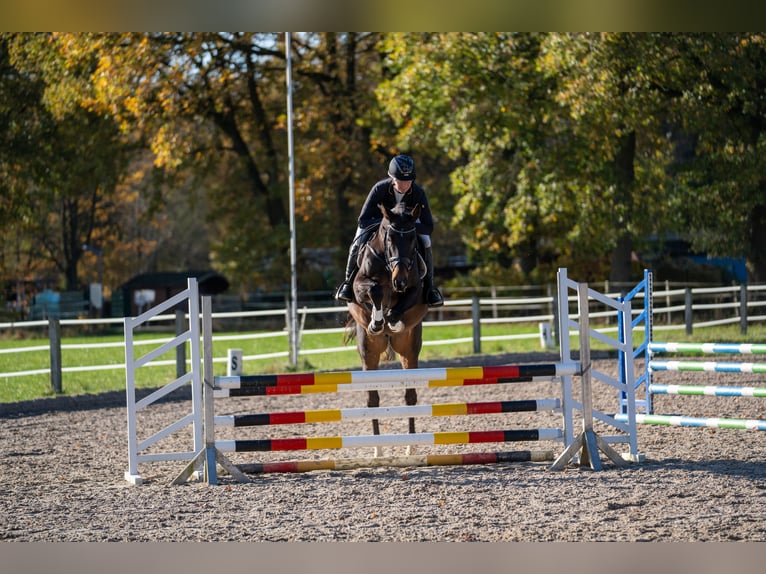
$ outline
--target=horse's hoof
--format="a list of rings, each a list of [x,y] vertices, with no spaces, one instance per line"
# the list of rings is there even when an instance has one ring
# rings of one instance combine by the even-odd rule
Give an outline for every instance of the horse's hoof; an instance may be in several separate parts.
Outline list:
[[[392,332],[397,333],[401,332],[405,329],[405,325],[402,321],[398,321],[394,323],[389,323],[389,328]]]
[[[415,454],[416,449],[414,445],[407,445],[405,452],[406,456],[411,456]]]
[[[370,323],[368,327],[367,331],[369,335],[374,336],[379,334],[382,333],[384,324],[381,322],[379,323]]]
[[[379,458],[383,456],[383,451],[382,447],[378,446],[377,446],[375,447],[374,448],[374,456],[375,458]]]

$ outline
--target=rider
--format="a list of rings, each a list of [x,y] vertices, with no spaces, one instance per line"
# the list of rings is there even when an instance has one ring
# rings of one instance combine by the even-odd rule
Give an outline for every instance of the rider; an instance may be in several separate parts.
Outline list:
[[[344,282],[339,287],[335,296],[337,300],[353,301],[353,279],[358,269],[357,258],[360,246],[367,240],[366,230],[372,225],[379,223],[383,219],[379,204],[383,204],[389,211],[398,203],[403,202],[409,210],[420,204],[421,210],[416,226],[420,241],[424,249],[423,255],[427,269],[424,281],[425,301],[431,308],[443,305],[444,301],[440,291],[434,286],[433,273],[433,261],[430,236],[433,230],[433,219],[424,189],[414,182],[416,175],[414,161],[409,155],[397,155],[389,162],[388,177],[376,183],[370,191],[358,218],[358,229],[350,247]]]

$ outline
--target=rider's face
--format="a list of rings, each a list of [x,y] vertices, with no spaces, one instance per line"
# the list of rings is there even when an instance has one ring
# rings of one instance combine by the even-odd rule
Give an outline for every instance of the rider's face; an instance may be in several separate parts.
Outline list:
[[[405,193],[411,188],[412,181],[398,180],[400,179],[393,178],[393,184],[396,191],[400,193]]]

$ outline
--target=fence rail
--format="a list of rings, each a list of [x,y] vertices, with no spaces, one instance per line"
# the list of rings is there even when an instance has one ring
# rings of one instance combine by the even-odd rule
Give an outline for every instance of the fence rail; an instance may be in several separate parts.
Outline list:
[[[471,325],[471,336],[439,340],[425,339],[424,346],[435,346],[473,343],[473,353],[480,353],[482,342],[539,339],[541,348],[557,349],[560,334],[555,332],[557,300],[556,294],[548,296],[510,297],[473,297],[447,300],[444,306],[430,311],[423,327]],[[653,327],[655,331],[684,328],[687,334],[692,334],[694,329],[729,324],[739,324],[741,333],[746,335],[749,324],[766,321],[766,314],[759,314],[766,305],[766,285],[738,285],[734,286],[655,289],[653,296]],[[4,356],[26,353],[50,353],[50,363],[48,367],[0,372],[0,380],[45,374],[50,374],[53,391],[61,393],[61,373],[92,371],[123,370],[125,363],[88,364],[86,359],[70,359],[71,364],[61,365],[60,350],[83,351],[86,356],[89,349],[124,346],[122,342],[103,342],[68,344],[61,341],[61,325],[85,332],[92,325],[123,324],[124,318],[106,319],[89,318],[85,319],[57,319],[0,323],[0,362]],[[215,341],[242,341],[270,338],[285,338],[284,351],[242,356],[243,360],[289,358],[289,315],[287,309],[213,312],[212,319],[224,323],[236,322],[235,333],[216,335]],[[299,338],[313,334],[343,334],[345,327],[328,327],[339,323],[339,315],[346,316],[346,308],[341,306],[307,307],[298,310],[300,321]],[[15,330],[48,329],[50,344],[21,347],[12,347],[2,335]],[[590,320],[595,329],[602,332],[617,331],[616,313],[594,300],[591,304]],[[182,310],[171,314],[158,315],[149,321],[167,332],[178,328],[188,316]],[[499,335],[481,335],[482,325],[507,325],[524,324],[530,327],[530,333]],[[336,346],[316,349],[299,349],[299,356],[306,356],[356,351],[353,346]],[[189,363],[180,347],[174,359],[152,361],[149,366],[176,365],[177,372],[184,371]],[[255,326],[262,319],[270,319],[273,324],[284,322],[284,327],[266,333]],[[134,341],[134,345],[154,345],[168,341],[167,337]],[[539,324],[548,324],[550,329],[545,336]],[[214,362],[225,363],[228,357],[215,357]],[[576,305],[576,297],[570,295],[569,301]],[[305,326],[311,316],[315,325]],[[608,297],[617,297],[620,293],[611,293]]]

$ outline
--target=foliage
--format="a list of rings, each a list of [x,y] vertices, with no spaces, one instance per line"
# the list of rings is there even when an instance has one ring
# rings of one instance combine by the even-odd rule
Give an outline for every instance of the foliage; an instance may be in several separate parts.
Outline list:
[[[400,138],[419,142],[423,132],[433,133],[432,139],[421,144],[439,146],[445,154],[464,161],[452,174],[453,193],[458,197],[453,222],[474,256],[486,265],[515,266],[528,280],[534,271],[548,277],[559,266],[570,266],[590,277],[608,274],[608,255],[616,250],[624,236],[629,240],[657,230],[663,220],[653,212],[662,212],[663,182],[670,146],[660,137],[667,101],[655,86],[663,71],[639,64],[657,57],[662,45],[655,37],[636,35],[481,34],[452,33],[419,35],[397,34],[389,38],[390,56],[397,74],[379,88],[379,97],[391,115],[409,118],[400,127]],[[619,262],[612,257],[611,268],[630,267],[631,243]],[[651,213],[651,217],[632,218],[635,212]],[[406,90],[416,80],[421,89]]]
[[[743,256],[747,258],[752,282],[766,281],[766,192],[766,166],[764,158],[766,115],[763,93],[766,88],[766,37],[761,33],[682,35],[674,38],[696,74],[685,87],[683,117],[686,140],[687,161],[679,167],[676,179],[681,204],[694,207],[685,211],[685,227],[694,247],[716,256]]]
[[[467,256],[477,268],[460,282],[549,282],[560,266],[587,280],[629,281],[641,266],[634,261],[647,241],[674,232],[709,254],[747,257],[753,280],[766,278],[766,195],[762,173],[764,60],[763,35],[756,33],[304,33],[292,35],[294,182],[299,288],[328,290],[338,280],[362,201],[395,152],[413,153],[436,218],[435,248],[437,265],[450,254]],[[4,219],[0,262],[6,277],[61,277],[70,288],[94,279],[94,257],[81,251],[83,242],[103,247],[105,277],[114,287],[141,271],[213,266],[227,276],[240,292],[285,288],[290,278],[288,248],[290,233],[285,33],[3,33],[0,37],[0,214]]]
[[[51,263],[65,279],[65,288],[72,291],[79,288],[78,265],[83,253],[82,244],[101,244],[105,238],[115,232],[113,216],[122,207],[114,202],[116,187],[124,167],[124,149],[112,118],[78,107],[52,108],[46,94],[54,79],[44,74],[47,67],[60,72],[61,61],[43,51],[49,39],[47,35],[22,36],[5,34],[0,40],[6,58],[5,65],[13,77],[14,91],[3,98],[10,137],[11,156],[3,163],[12,175],[10,179],[14,201],[4,208],[20,216],[2,232],[7,242],[16,248],[16,266],[9,266],[15,273],[25,274],[24,268],[18,265],[24,260]]]

